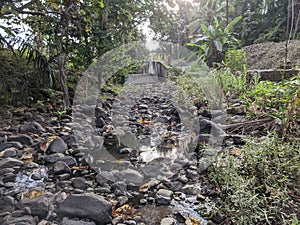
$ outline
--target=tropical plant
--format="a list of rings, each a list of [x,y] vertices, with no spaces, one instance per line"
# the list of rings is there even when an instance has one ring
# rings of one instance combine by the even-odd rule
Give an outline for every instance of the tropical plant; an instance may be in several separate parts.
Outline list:
[[[198,56],[203,57],[207,63],[210,67],[214,65],[214,63],[221,63],[223,60],[228,49],[235,48],[238,44],[238,40],[234,37],[233,32],[234,25],[240,21],[242,17],[238,16],[227,25],[225,25],[226,21],[225,19],[219,21],[216,17],[213,25],[206,26],[205,24],[201,24],[202,34],[199,34],[197,38],[192,41],[193,42],[186,45],[193,47],[198,47]]]

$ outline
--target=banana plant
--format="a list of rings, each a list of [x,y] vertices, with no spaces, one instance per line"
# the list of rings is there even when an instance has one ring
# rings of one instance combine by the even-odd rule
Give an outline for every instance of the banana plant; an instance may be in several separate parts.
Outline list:
[[[240,21],[242,17],[240,16],[233,20],[225,27],[226,19],[219,21],[216,17],[214,20],[214,24],[207,26],[205,24],[201,24],[202,34],[199,34],[192,42],[187,44],[189,46],[198,48],[198,56],[204,59],[210,67],[216,63],[220,63],[223,61],[226,51],[231,48],[237,46],[239,41],[234,37],[233,33],[233,29],[234,25]]]

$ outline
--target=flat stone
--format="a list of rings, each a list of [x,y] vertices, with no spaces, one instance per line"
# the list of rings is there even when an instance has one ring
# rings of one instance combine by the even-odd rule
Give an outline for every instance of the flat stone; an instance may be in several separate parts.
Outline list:
[[[49,146],[48,150],[52,153],[65,153],[68,148],[67,144],[66,144],[62,138],[56,138]]]
[[[143,183],[144,179],[144,176],[137,171],[132,169],[127,169],[125,170],[120,172],[119,177],[122,180],[129,183],[139,184]]]
[[[97,173],[96,180],[99,185],[103,185],[107,183],[111,183],[115,182],[115,176],[111,173],[106,171],[102,171],[104,172],[100,172],[98,175]]]
[[[49,208],[53,199],[53,194],[49,193],[47,193],[31,199],[21,200],[20,201],[18,205],[19,208],[21,209],[27,207],[31,210],[31,215],[34,216],[38,216],[40,219],[45,218],[48,214]]]
[[[163,218],[160,223],[160,225],[174,225],[176,221],[175,219],[171,218]]]
[[[62,223],[61,221],[61,225],[96,225],[96,223],[94,222],[88,222],[80,220],[74,220],[66,218],[63,218]]]
[[[165,205],[169,205],[172,199],[173,193],[172,191],[165,189],[160,189],[156,194],[156,201],[158,204]]]
[[[8,148],[14,147],[18,149],[21,149],[23,147],[21,143],[19,142],[15,142],[11,141],[13,142],[0,143],[0,151],[2,151]]]
[[[23,161],[13,158],[9,157],[7,158],[3,158],[5,159],[0,160],[0,168],[12,168],[16,166],[22,166],[24,165]]]
[[[53,166],[53,170],[55,174],[71,173],[71,169],[70,168],[65,162],[61,161],[57,161]]]
[[[55,154],[46,155],[44,159],[46,163],[47,162],[50,163],[54,163],[61,159],[65,157],[65,155],[61,153],[53,153]]]
[[[34,219],[31,215],[25,215],[21,217],[12,217],[11,215],[7,215],[9,216],[5,217],[3,222],[2,225],[18,225],[16,224],[25,225],[36,225],[36,223]]]
[[[98,225],[104,225],[111,222],[111,218],[110,216],[112,212],[112,204],[104,199],[103,197],[95,194],[89,193],[83,194],[71,194],[62,202],[57,210],[57,214],[63,217],[86,219],[92,220]]]
[[[76,159],[71,156],[67,156],[59,160],[64,162],[70,167],[72,167],[77,166],[77,162]]]
[[[6,149],[2,152],[4,152],[4,158],[13,157],[15,157],[17,155],[17,151],[16,153],[17,149],[15,148],[10,148]]]
[[[72,178],[71,181],[72,181],[72,185],[76,188],[83,190],[85,190],[90,186],[88,181],[84,178],[80,177],[75,177],[77,178]]]
[[[18,135],[9,136],[7,139],[7,141],[12,142],[20,142],[21,144],[29,146],[33,144],[33,141],[31,137],[25,134],[16,134]]]
[[[35,122],[28,122],[20,126],[19,131],[21,133],[32,133],[39,134],[45,132],[45,130],[38,122],[34,121]]]

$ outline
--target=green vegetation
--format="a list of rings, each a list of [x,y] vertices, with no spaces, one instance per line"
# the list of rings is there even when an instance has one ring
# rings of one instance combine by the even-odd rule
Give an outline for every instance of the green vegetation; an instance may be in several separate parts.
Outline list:
[[[252,139],[247,141],[247,144],[242,149],[232,149],[227,152],[223,152],[218,155],[215,163],[210,167],[209,174],[210,180],[214,183],[217,193],[216,208],[226,214],[232,223],[243,224],[299,224],[299,216],[300,206],[298,197],[300,193],[300,160],[299,143],[290,144],[281,142],[275,137],[268,137],[263,140]]]

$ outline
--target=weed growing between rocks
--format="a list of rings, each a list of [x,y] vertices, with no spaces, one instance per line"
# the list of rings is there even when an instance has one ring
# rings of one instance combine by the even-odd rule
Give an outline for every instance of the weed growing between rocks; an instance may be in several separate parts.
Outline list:
[[[216,161],[209,169],[209,178],[214,185],[217,194],[215,208],[210,214],[214,212],[223,212],[228,220],[228,224],[299,224],[300,213],[300,156],[299,143],[283,143],[276,137],[268,137],[260,140],[254,139],[248,140],[246,144],[243,148],[232,151],[223,152],[216,157]]]

